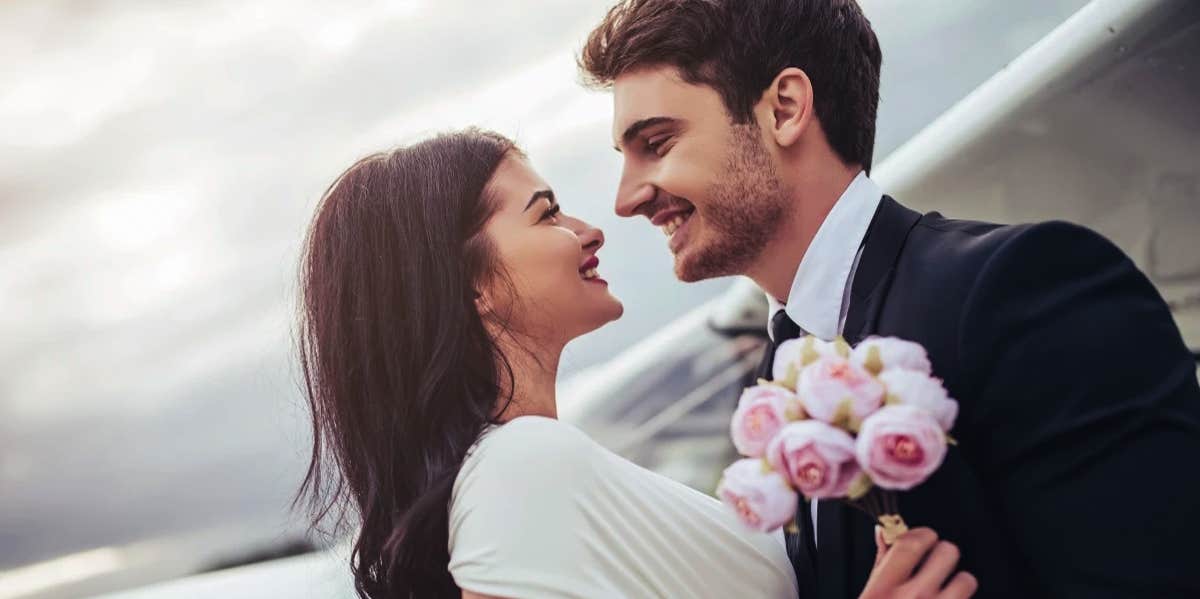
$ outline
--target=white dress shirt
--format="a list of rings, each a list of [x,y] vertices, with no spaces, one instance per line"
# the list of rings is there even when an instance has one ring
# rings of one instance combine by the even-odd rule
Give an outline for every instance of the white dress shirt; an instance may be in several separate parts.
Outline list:
[[[861,170],[839,198],[821,225],[805,253],[795,274],[786,303],[768,295],[769,319],[782,309],[806,333],[828,341],[842,334],[849,306],[851,288],[861,255],[864,238],[882,197],[882,190]],[[810,503],[815,543],[817,526],[817,500]],[[768,320],[768,334],[773,334]]]

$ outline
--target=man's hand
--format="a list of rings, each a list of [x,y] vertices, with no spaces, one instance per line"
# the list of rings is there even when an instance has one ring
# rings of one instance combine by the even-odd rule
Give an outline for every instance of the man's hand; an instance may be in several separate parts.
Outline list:
[[[973,595],[979,585],[974,576],[966,572],[954,572],[960,556],[957,546],[946,541],[939,541],[936,533],[930,528],[916,528],[900,536],[890,549],[885,546],[878,531],[876,535],[877,555],[874,569],[859,599],[964,599]]]

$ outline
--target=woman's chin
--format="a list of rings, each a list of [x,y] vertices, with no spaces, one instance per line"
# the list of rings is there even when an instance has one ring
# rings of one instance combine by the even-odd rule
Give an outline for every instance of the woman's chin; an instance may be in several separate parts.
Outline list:
[[[623,315],[624,311],[624,307],[622,302],[614,296],[612,297],[613,309],[613,313],[611,317],[607,322],[611,322],[620,319]]]
[[[597,323],[592,330],[601,328],[609,323],[621,318],[624,312],[624,307],[620,300],[609,294],[602,305],[595,308],[594,316],[588,319]]]
[[[610,294],[608,298],[602,304],[590,306],[586,313],[579,315],[580,321],[587,323],[580,328],[581,332],[572,338],[578,338],[591,333],[622,317],[624,310],[623,304]]]
[[[622,303],[611,290],[606,282],[600,284],[593,282],[585,282],[589,287],[590,297],[585,301],[588,306],[589,317],[595,314],[600,322],[599,326],[620,318],[623,314],[624,308]]]
[[[624,309],[623,303],[613,294],[611,290],[606,290],[604,301],[606,311],[608,312],[609,316],[606,322],[610,322],[618,319],[623,315]]]

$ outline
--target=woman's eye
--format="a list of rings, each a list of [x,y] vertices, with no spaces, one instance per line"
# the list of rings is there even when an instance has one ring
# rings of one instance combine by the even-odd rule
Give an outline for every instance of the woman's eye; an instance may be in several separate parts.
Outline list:
[[[556,223],[558,214],[560,213],[560,209],[559,205],[555,204],[550,207],[544,212],[539,220],[542,221],[549,221],[552,223]]]

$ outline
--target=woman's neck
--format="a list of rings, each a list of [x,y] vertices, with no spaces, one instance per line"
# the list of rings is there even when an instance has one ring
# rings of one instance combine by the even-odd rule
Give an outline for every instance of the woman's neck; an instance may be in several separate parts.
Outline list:
[[[512,370],[512,400],[500,415],[500,420],[507,421],[520,416],[540,416],[557,419],[556,387],[557,373],[562,346],[551,348],[541,348],[531,344],[513,344],[503,343],[501,344]],[[501,387],[505,398],[509,381],[501,380]],[[501,369],[501,377],[505,374]]]

